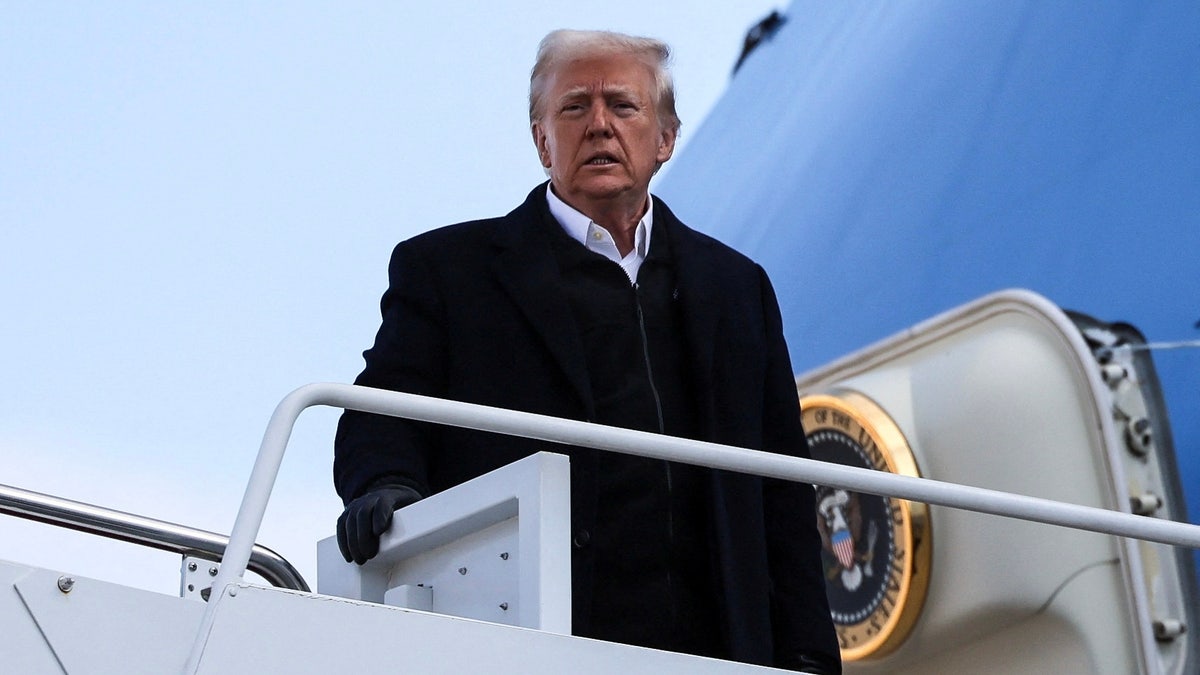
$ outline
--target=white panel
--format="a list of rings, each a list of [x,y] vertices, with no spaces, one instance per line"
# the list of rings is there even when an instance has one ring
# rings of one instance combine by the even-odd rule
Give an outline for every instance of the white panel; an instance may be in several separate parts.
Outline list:
[[[571,617],[569,464],[566,456],[540,452],[397,511],[391,528],[381,539],[380,554],[361,567],[343,560],[334,537],[318,543],[318,591],[324,594],[383,603],[390,588],[403,585],[429,587],[432,611],[569,634]],[[408,597],[403,594],[391,594],[392,598]]]
[[[664,675],[670,673],[706,675],[746,675],[789,672],[491,623],[285,590],[240,585],[236,595],[223,598],[198,671],[202,675],[227,675],[273,673],[408,673],[458,675],[484,673],[534,675]],[[264,631],[263,626],[285,627]]]
[[[1108,416],[1108,399],[1080,337],[1059,310],[1032,293],[1014,292],[992,296],[917,326],[904,333],[798,379],[802,394],[844,388],[866,395],[886,410],[905,434],[924,477],[1124,511],[1117,487],[1123,482],[1108,462],[1108,446],[1117,443]],[[931,583],[923,613],[907,642],[894,654],[879,661],[852,664],[848,673],[891,673],[904,668],[927,669],[933,656],[953,651],[975,667],[969,672],[996,672],[983,656],[1007,651],[1019,667],[1033,667],[1032,656],[1041,650],[1026,642],[995,642],[1004,631],[1026,636],[1020,627],[1047,611],[1047,604],[1085,570],[1105,570],[1089,572],[1089,593],[1051,623],[1072,639],[1076,646],[1051,645],[1046,650],[1084,651],[1083,661],[1097,666],[1065,672],[1114,673],[1140,672],[1143,668],[1144,622],[1129,582],[1132,572],[1125,547],[1112,537],[934,506],[930,511],[934,546]],[[1107,621],[1096,622],[1092,613],[1103,613]],[[1036,672],[1059,672],[1037,665]],[[972,662],[975,647],[981,660]]]
[[[1093,675],[1104,674],[1127,675],[1132,654],[1125,659],[1095,660],[1102,654],[1114,655],[1108,645],[1097,645],[1094,641],[1119,633],[1126,625],[1119,607],[1097,608],[1096,595],[1108,593],[1112,583],[1111,577],[1119,572],[1113,564],[1090,568],[1080,574],[1058,593],[1050,604],[1041,611],[1024,617],[1016,624],[978,640],[940,653],[911,667],[894,671],[894,675],[926,675],[930,673],[953,673],[957,675],[1026,675],[1030,673],[1051,673]],[[858,668],[850,668],[847,672],[858,672]]]
[[[62,592],[57,584],[61,573],[38,569],[17,581],[15,588],[65,671],[71,675],[156,675],[181,672],[203,612],[203,603],[75,576],[69,593]]]
[[[424,586],[417,586],[405,584],[390,589],[385,593],[384,604],[389,606],[409,608],[425,611],[433,611],[432,589]]]
[[[0,562],[0,665],[5,672],[33,675],[47,675],[63,673],[52,651],[40,632],[35,621],[27,609],[15,587],[15,583],[34,572],[33,568]]]

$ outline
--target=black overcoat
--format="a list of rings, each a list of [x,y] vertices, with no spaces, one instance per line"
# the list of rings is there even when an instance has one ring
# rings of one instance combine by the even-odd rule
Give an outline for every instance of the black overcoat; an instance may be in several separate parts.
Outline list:
[[[548,212],[544,183],[533,190],[524,203],[504,217],[463,223],[428,232],[397,245],[390,260],[388,288],[381,301],[382,323],[357,384],[581,420],[594,418],[581,338],[577,335],[544,228],[559,227]],[[690,371],[703,440],[807,457],[796,391],[775,295],[764,270],[746,257],[681,223],[661,200],[654,199],[653,237],[669,237]],[[786,665],[797,651],[838,652],[821,577],[812,488],[722,471],[713,471],[712,507],[725,627],[732,657],[745,662]],[[587,542],[596,507],[596,451],[346,411],[338,426],[334,472],[338,493],[347,503],[383,477],[411,484],[427,496],[543,449],[566,453],[572,462],[573,618],[577,630],[586,625],[590,602],[592,557]]]

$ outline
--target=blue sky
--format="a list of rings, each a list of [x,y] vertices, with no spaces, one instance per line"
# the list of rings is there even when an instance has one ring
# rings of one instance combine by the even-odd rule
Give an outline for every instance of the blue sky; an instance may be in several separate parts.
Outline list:
[[[748,27],[785,3],[753,0],[716,4],[614,0],[605,3],[467,2],[405,3],[129,3],[21,3],[0,9],[0,259],[0,369],[0,483],[228,533],[270,412],[285,394],[308,381],[352,381],[374,336],[389,251],[397,241],[438,225],[508,212],[543,175],[527,131],[527,77],[539,39],[557,27],[610,29],[659,37],[673,45],[682,130],[680,152],[724,88]],[[329,535],[340,508],[329,479],[336,411],[312,410],[298,423],[259,540],[291,560],[315,588],[315,540]],[[178,589],[178,557],[0,517],[0,558],[173,593]]]

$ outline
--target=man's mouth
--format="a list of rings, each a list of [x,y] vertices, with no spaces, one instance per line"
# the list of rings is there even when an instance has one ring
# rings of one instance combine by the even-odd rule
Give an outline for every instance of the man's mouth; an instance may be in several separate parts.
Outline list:
[[[585,163],[588,165],[599,166],[615,164],[618,162],[613,158],[606,155],[600,155],[602,156],[593,157]]]

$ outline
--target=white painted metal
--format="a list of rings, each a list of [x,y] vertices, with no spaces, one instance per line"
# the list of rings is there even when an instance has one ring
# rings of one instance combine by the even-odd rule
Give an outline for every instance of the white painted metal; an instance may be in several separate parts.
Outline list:
[[[344,561],[333,536],[318,544],[318,593],[412,608],[565,634],[571,633],[570,484],[568,458],[550,453],[538,453],[396,511],[391,529],[382,538],[378,555],[362,566]]]
[[[297,415],[310,406],[325,405],[520,436],[779,478],[833,486],[873,494],[885,494],[921,502],[1200,549],[1200,526],[1174,522],[1026,496],[789,457],[730,446],[694,441],[514,411],[350,385],[325,383],[306,385],[292,392],[278,405],[268,425],[238,513],[220,573],[213,586],[217,600],[209,602],[189,660],[187,672],[194,674],[223,594],[220,589],[242,577]],[[992,451],[1005,452],[1003,446]]]
[[[1101,606],[1110,596],[1112,565],[1109,569],[1098,567],[1085,570],[1053,596],[1052,601],[1032,610],[1018,607],[1016,600],[995,617],[995,630],[988,630],[976,620],[951,626],[953,639],[941,645],[927,632],[915,632],[903,648],[907,653],[896,653],[876,662],[860,662],[844,665],[844,675],[1022,675],[1039,674],[1086,675],[1131,675],[1138,672],[1132,639],[1118,632],[1125,627],[1121,609]],[[958,590],[969,601],[979,590],[979,584],[969,584]],[[1123,635],[1110,643],[1096,644],[1096,637]],[[915,651],[924,651],[920,658],[909,658]],[[935,618],[922,617],[921,626]]]
[[[11,583],[6,590],[19,597],[15,602],[4,601],[0,606],[0,627],[0,672],[35,675],[64,672],[70,675],[155,675],[180,672],[203,611],[201,604],[171,596],[75,576],[70,584],[60,584],[61,572],[0,563],[0,579]]]
[[[791,672],[528,629],[324,596],[246,585],[235,584],[236,596],[221,598],[219,613],[197,671],[202,675],[226,675],[275,673],[413,673],[441,675],[486,674],[553,675],[657,675],[693,673],[708,675],[749,675]],[[264,634],[262,626],[287,625],[288,631]]]
[[[1051,499],[1106,508],[1129,509],[1121,468],[1113,456],[1126,447],[1112,425],[1110,389],[1101,379],[1093,356],[1068,318],[1042,298],[1025,292],[1008,292],[984,298],[797,379],[802,393],[848,390],[864,395],[889,412],[904,434],[923,472],[943,480],[1005,490],[1019,489]],[[939,672],[955,663],[954,672],[1017,672],[1036,663],[1039,672],[1080,672],[1115,675],[1164,672],[1140,583],[1140,563],[1127,541],[1092,537],[1077,531],[1048,531],[1029,522],[996,519],[969,512],[931,509],[934,548],[933,573],[924,614],[906,643],[889,657],[847,668],[853,674]],[[1035,622],[1046,635],[1037,640],[1016,642],[1001,635],[1022,635],[1027,622]],[[1161,652],[1179,651],[1179,646],[1163,645]]]
[[[388,606],[433,612],[434,608],[432,592],[432,586],[404,584],[389,589],[385,592],[383,604]],[[447,614],[459,616],[463,614],[451,614],[442,610],[439,614]]]
[[[0,653],[3,659],[3,667],[6,672],[36,674],[56,674],[64,672],[53,652],[29,612],[16,588],[18,582],[36,571],[34,568],[0,561]]]
[[[228,585],[197,672],[207,675],[260,675],[264,673],[367,673],[396,672],[457,675],[464,673],[520,673],[524,675],[562,675],[697,673],[724,675],[785,672],[779,670],[605,642],[542,631],[296,591],[244,584]],[[199,602],[79,577],[66,593],[59,589],[60,572],[0,562],[0,673],[19,675],[163,675],[181,672],[203,609]]]
[[[182,559],[181,568],[180,597],[198,601],[208,600],[206,590],[210,588],[220,568],[220,563],[189,555],[184,555]]]

